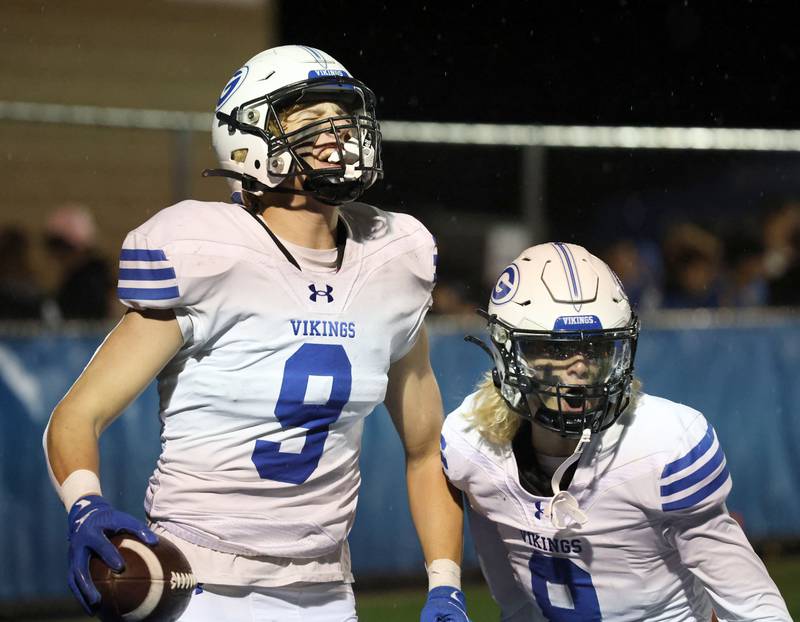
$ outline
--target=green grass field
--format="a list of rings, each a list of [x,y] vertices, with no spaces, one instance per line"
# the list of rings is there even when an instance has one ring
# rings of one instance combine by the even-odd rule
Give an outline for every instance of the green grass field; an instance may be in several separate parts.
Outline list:
[[[373,591],[357,592],[359,622],[414,622],[419,619],[419,613],[424,601],[424,590],[403,589],[390,591]],[[767,563],[770,573],[785,599],[792,617],[800,622],[800,556],[772,561]],[[487,588],[482,584],[470,584],[465,586],[470,617],[473,622],[496,622],[499,617],[499,611],[490,596]],[[52,622],[56,620],[63,622],[88,622],[88,617],[68,618],[61,616],[43,618],[19,617],[20,622]],[[11,619],[3,617],[0,613],[0,619]]]

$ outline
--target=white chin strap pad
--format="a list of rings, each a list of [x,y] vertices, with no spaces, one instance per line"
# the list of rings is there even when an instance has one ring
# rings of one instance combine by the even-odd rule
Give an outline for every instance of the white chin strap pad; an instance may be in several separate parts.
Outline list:
[[[582,435],[574,451],[556,470],[551,479],[551,485],[554,495],[545,511],[556,529],[565,529],[573,522],[583,526],[588,520],[587,515],[581,510],[577,501],[573,495],[567,491],[560,491],[560,483],[563,476],[569,467],[580,459],[582,452],[591,440],[591,429],[583,429]]]

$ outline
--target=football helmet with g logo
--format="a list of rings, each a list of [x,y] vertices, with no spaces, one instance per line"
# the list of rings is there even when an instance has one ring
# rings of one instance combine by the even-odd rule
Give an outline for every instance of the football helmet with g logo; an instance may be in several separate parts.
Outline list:
[[[506,403],[517,413],[567,437],[578,438],[587,427],[594,433],[607,428],[619,417],[629,403],[639,325],[619,280],[607,265],[580,246],[564,243],[548,243],[526,249],[500,274],[490,298],[488,310],[479,312],[488,320],[491,348],[479,342],[494,358],[493,379]]]
[[[255,56],[233,74],[218,99],[212,129],[212,142],[222,168],[204,171],[205,176],[224,176],[230,180],[234,194],[244,192],[259,196],[271,191],[307,194],[325,203],[339,204],[355,200],[382,175],[380,130],[375,114],[375,96],[363,83],[353,78],[344,66],[325,52],[306,46],[289,45],[269,49]],[[344,113],[311,122],[298,129],[287,131],[280,114],[297,106],[316,104],[330,101],[340,107]],[[310,148],[322,133],[335,136],[336,145],[327,162],[335,165],[316,170],[297,151]],[[302,190],[280,184],[291,177],[300,177]]]

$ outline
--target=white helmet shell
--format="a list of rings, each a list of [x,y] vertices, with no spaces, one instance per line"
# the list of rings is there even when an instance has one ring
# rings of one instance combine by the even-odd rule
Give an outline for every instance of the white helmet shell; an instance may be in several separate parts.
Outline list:
[[[639,325],[618,278],[606,264],[580,246],[566,243],[548,243],[526,249],[501,273],[492,292],[487,312],[492,348],[485,347],[494,360],[493,380],[508,405],[519,414],[565,436],[578,438],[586,427],[596,431],[605,429],[617,419],[629,403]],[[592,373],[579,379],[563,373],[572,363],[536,365],[531,361],[566,361],[578,357]],[[531,397],[536,397],[531,411]]]
[[[288,45],[268,49],[254,56],[235,72],[223,89],[217,102],[212,129],[212,141],[221,169],[237,174],[228,178],[234,193],[242,191],[241,174],[256,180],[269,190],[280,185],[299,163],[296,155],[270,131],[270,121],[276,121],[276,93],[293,85],[298,85],[297,93],[310,86],[339,79],[349,80],[347,87],[339,89],[350,97],[359,96],[363,105],[353,118],[357,127],[362,114],[369,115],[369,105],[374,105],[374,95],[353,77],[344,66],[325,52],[306,46]],[[379,165],[379,139],[362,135],[361,167],[351,165],[352,158],[348,159],[348,179],[360,177],[364,169]],[[240,124],[257,128],[270,138],[269,143],[263,136],[245,131],[224,121],[219,114],[232,116]],[[357,146],[345,144],[340,155],[343,161],[349,157],[349,152],[359,151]],[[368,174],[362,182],[366,188],[380,175]],[[371,115],[377,131],[373,108]],[[283,147],[275,152],[276,143]]]
[[[522,252],[501,274],[490,297],[488,312],[495,315],[505,323],[520,329],[547,331],[566,331],[608,329],[625,326],[631,321],[632,311],[619,279],[605,263],[580,246],[567,243],[548,243],[531,247]]]

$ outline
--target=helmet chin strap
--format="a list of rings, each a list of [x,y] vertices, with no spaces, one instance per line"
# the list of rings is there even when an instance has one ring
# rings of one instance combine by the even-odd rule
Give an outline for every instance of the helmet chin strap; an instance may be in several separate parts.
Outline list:
[[[567,491],[561,491],[560,483],[567,470],[580,459],[583,451],[590,441],[592,434],[591,428],[584,428],[574,451],[556,470],[551,479],[551,485],[554,495],[547,507],[546,514],[557,529],[565,529],[572,520],[581,526],[588,521],[587,515],[581,510],[575,497]],[[481,340],[471,335],[466,335],[464,340],[479,346],[489,355],[495,365],[492,371],[493,383],[500,390],[503,384],[497,368],[497,362],[491,349]],[[535,413],[531,411],[530,405],[523,394],[521,401],[524,405],[515,408],[505,397],[507,403],[518,413],[536,423]]]
[[[307,177],[303,180],[302,185],[307,194],[312,196],[321,202],[336,205],[353,201],[359,197],[361,185],[357,180],[332,181],[330,177],[326,176],[316,176],[314,177]]]
[[[337,148],[332,151],[327,159],[327,163],[338,164],[342,174],[326,175],[306,175],[302,181],[303,188],[313,194],[317,199],[334,205],[352,201],[358,198],[362,192],[361,171],[356,170],[355,164],[360,161],[360,150],[358,142],[354,137],[342,142],[337,139]]]
[[[591,440],[591,429],[585,428],[574,451],[556,470],[551,479],[551,485],[554,495],[547,508],[546,513],[557,530],[566,528],[571,520],[581,525],[585,524],[588,520],[587,515],[581,510],[575,497],[567,491],[560,491],[560,482],[566,472],[573,464],[579,460],[584,449]]]

